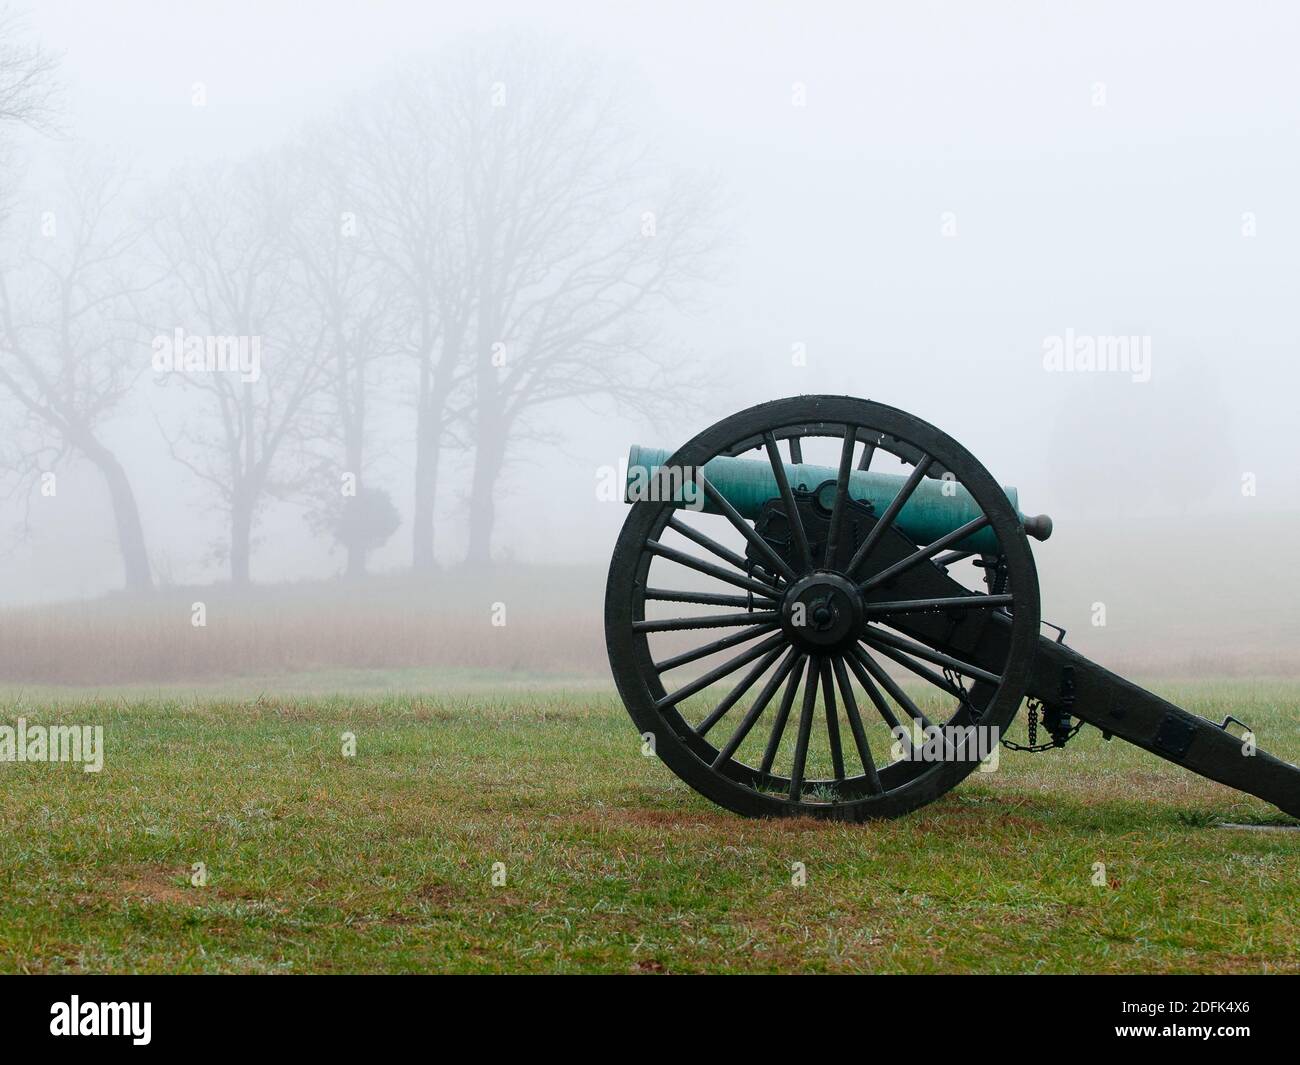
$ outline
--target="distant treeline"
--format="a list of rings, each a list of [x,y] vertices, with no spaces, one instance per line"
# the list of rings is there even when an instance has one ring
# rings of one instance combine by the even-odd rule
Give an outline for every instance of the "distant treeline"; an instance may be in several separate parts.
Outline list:
[[[248,585],[258,519],[272,499],[303,504],[313,527],[340,546],[350,575],[364,573],[368,554],[410,521],[410,565],[418,575],[436,569],[435,513],[447,451],[468,456],[468,562],[490,561],[497,489],[509,454],[522,441],[551,437],[543,411],[561,401],[655,413],[679,405],[701,376],[673,354],[664,321],[714,277],[720,240],[714,184],[659,160],[617,76],[602,65],[529,38],[465,39],[435,55],[409,62],[273,148],[250,158],[189,167],[160,182],[138,180],[126,167],[85,150],[71,150],[57,185],[24,197],[20,153],[7,152],[0,274],[0,407],[6,428],[0,466],[11,499],[32,501],[67,461],[90,463],[106,484],[127,589],[150,590],[157,574],[132,475],[109,427],[148,382],[156,417],[145,424],[223,518],[217,547],[233,586]],[[0,129],[56,126],[57,64],[9,23],[0,26]],[[410,482],[395,489],[376,478],[376,420],[394,408],[409,416]],[[206,107],[206,89],[196,84],[192,105]]]

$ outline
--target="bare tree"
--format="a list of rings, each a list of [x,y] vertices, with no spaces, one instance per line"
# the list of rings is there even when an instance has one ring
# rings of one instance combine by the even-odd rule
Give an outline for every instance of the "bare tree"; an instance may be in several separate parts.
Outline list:
[[[232,586],[248,585],[255,523],[268,498],[287,497],[297,487],[292,477],[282,474],[279,463],[303,441],[307,406],[326,380],[328,328],[301,299],[292,252],[292,210],[299,193],[288,184],[282,160],[267,155],[239,165],[213,167],[178,177],[154,223],[155,244],[169,273],[167,325],[186,334],[185,344],[195,343],[192,363],[187,352],[173,351],[178,363],[185,356],[185,369],[166,375],[200,397],[199,417],[188,417],[168,441],[172,456],[214,492],[229,522],[228,560]],[[260,363],[252,373],[219,357],[235,345],[260,352]]]
[[[104,440],[102,429],[149,362],[137,328],[137,302],[151,283],[140,278],[138,255],[144,233],[124,205],[126,177],[120,167],[96,166],[79,156],[70,163],[58,207],[33,216],[38,231],[0,271],[0,388],[22,414],[22,427],[10,439],[20,456],[20,484],[30,495],[33,480],[64,458],[77,454],[90,461],[106,482],[128,589],[150,589],[152,581],[138,505],[125,468]],[[20,435],[27,443],[13,443]]]
[[[0,125],[21,126],[46,131],[51,129],[59,113],[60,88],[55,77],[59,59],[26,36],[26,25],[21,15],[9,8],[0,9]]]
[[[439,86],[424,63],[402,67],[392,81],[360,101],[346,119],[356,168],[360,220],[367,250],[383,267],[394,298],[392,306],[403,351],[413,362],[416,376],[415,409],[415,450],[412,525],[412,567],[425,575],[436,568],[434,519],[443,446],[464,416],[464,404],[454,402],[466,371],[474,291],[465,257],[466,245],[457,235],[465,223],[463,187],[450,167],[446,145],[447,123]]]
[[[553,53],[526,40],[462,49],[433,76],[444,122],[440,139],[463,216],[443,236],[460,246],[458,260],[472,297],[473,468],[469,506],[469,563],[489,563],[497,488],[511,445],[530,434],[529,414],[558,401],[627,403],[646,413],[680,403],[701,375],[672,361],[659,331],[664,316],[711,274],[720,238],[712,183],[664,170],[637,134],[621,84],[598,64]]]
[[[385,363],[401,346],[408,328],[400,314],[404,298],[386,263],[373,255],[364,212],[359,159],[336,126],[316,126],[300,137],[287,155],[295,174],[292,186],[303,191],[288,234],[297,271],[296,299],[318,319],[323,329],[324,385],[312,413],[311,439],[317,447],[310,493],[313,524],[330,532],[346,552],[346,575],[355,578],[365,573],[367,553],[392,534],[399,519],[386,492],[371,483],[370,425],[372,408]]]

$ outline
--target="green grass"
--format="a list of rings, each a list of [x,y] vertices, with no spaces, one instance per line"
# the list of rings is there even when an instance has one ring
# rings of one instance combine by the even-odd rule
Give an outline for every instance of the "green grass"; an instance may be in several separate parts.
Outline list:
[[[751,822],[717,809],[641,753],[639,738],[612,693],[576,686],[416,695],[281,696],[17,694],[0,697],[0,720],[104,724],[108,759],[98,776],[71,765],[0,764],[0,971],[376,972],[383,971],[1100,971],[1300,972],[1300,833],[1229,831],[1216,822],[1287,823],[1274,809],[1085,729],[1064,753],[1004,755],[997,773],[975,774],[940,801],[902,820],[850,826],[804,821]],[[1300,682],[1153,684],[1158,691],[1209,717],[1231,712],[1253,724],[1265,750],[1300,759]],[[357,757],[342,757],[340,735],[357,735]],[[208,867],[206,887],[189,884],[197,861]],[[806,867],[806,887],[791,884],[795,862]],[[1105,887],[1092,884],[1096,862],[1105,863]],[[490,882],[497,862],[504,864],[506,884]]]

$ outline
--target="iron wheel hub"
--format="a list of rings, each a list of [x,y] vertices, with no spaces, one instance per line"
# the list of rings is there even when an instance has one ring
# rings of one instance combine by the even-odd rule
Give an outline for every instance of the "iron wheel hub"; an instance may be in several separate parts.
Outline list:
[[[781,606],[781,626],[790,641],[805,651],[822,655],[844,651],[856,642],[864,622],[863,599],[856,585],[838,574],[819,570],[804,577],[786,590]]]

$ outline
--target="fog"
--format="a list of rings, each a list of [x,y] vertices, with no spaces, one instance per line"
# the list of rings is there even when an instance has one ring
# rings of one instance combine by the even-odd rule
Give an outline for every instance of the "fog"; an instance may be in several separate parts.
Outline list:
[[[521,587],[534,636],[547,628],[547,602],[567,611],[592,657],[555,652],[569,671],[598,670],[601,574],[627,509],[598,490],[632,443],[674,448],[708,425],[757,401],[807,392],[874,398],[929,420],[971,450],[1029,513],[1050,512],[1058,531],[1036,550],[1046,616],[1108,661],[1175,670],[1198,663],[1238,671],[1289,671],[1297,664],[1296,580],[1281,562],[1300,529],[1297,445],[1300,131],[1299,12],[1289,5],[653,4],[234,3],[213,6],[42,1],[4,30],[19,63],[47,56],[50,97],[35,115],[2,122],[5,299],[0,391],[0,595],[10,629],[53,664],[30,675],[10,650],[4,680],[132,680],[132,669],[59,671],[58,625],[112,625],[100,607],[134,582],[111,470],[128,481],[140,520],[132,604],[175,591],[188,629],[191,600],[230,597],[269,618],[275,588],[352,578],[349,602],[391,602],[398,587],[480,615]],[[156,355],[183,335],[259,338],[252,400],[230,372],[160,372]],[[544,657],[490,652],[476,665],[535,669]],[[229,673],[270,670],[229,646]],[[373,665],[421,664],[420,643]],[[557,566],[562,602],[530,568]],[[1124,351],[1112,367],[1087,368],[1095,350]],[[483,265],[502,248],[525,249],[499,270]],[[339,502],[349,473],[367,506]],[[93,434],[71,432],[59,396]]]

